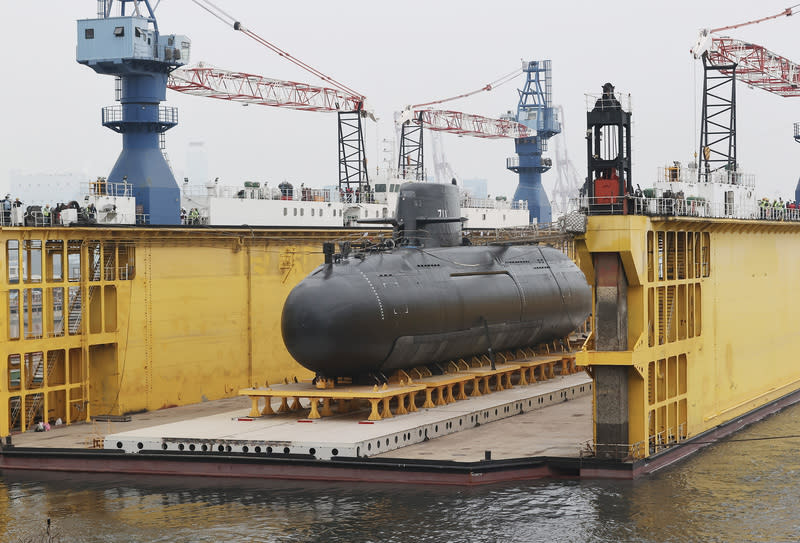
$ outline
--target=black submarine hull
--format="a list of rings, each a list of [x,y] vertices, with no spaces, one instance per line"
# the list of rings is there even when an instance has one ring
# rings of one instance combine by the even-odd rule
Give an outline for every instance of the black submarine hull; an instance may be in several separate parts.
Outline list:
[[[387,375],[396,370],[484,353],[534,344],[564,337],[584,323],[591,310],[591,291],[582,272],[564,253],[551,247],[528,246],[401,248],[360,258],[354,257],[318,267],[289,294],[282,313],[282,335],[287,348],[298,363],[321,376],[330,377],[383,373]]]

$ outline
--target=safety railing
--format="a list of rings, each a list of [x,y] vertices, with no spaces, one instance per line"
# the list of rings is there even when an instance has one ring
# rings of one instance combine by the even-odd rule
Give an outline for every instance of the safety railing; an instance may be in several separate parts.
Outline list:
[[[133,195],[132,190],[132,184],[124,182],[116,183],[109,182],[102,179],[96,181],[80,184],[81,193],[96,196],[130,197]]]
[[[518,201],[508,201],[504,199],[497,200],[496,198],[478,198],[469,197],[461,199],[460,204],[461,208],[474,208],[497,209],[510,209],[527,210],[528,206],[527,201],[522,200]]]
[[[115,105],[117,106],[107,106],[102,108],[102,125],[108,124],[126,122],[134,122],[138,123],[147,122],[157,122],[163,124],[178,124],[178,108],[169,106],[158,106],[157,119],[145,118],[140,118],[130,114],[126,119],[123,106]],[[149,111],[146,111],[145,115],[149,115]],[[136,110],[128,110],[133,111],[139,112]]]
[[[656,216],[675,216],[719,218],[782,220],[800,220],[800,209],[780,207],[759,208],[757,203],[753,202],[748,205],[736,205],[726,202],[712,202],[699,198],[654,198],[627,196],[623,197],[618,196],[614,197],[579,198],[571,201],[572,208],[591,216],[596,215],[618,215],[622,214]]]
[[[686,423],[682,423],[676,427],[670,427],[643,440],[633,443],[612,444],[604,443],[597,443],[590,440],[582,443],[579,453],[580,458],[595,457],[604,457],[625,460],[638,460],[657,453],[674,446],[688,438]]]

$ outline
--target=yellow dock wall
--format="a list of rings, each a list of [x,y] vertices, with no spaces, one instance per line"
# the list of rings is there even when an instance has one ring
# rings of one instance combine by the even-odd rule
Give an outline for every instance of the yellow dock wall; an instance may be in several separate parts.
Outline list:
[[[321,242],[350,235],[342,231],[213,230],[2,228],[4,272],[0,284],[6,302],[0,320],[0,435],[26,430],[40,420],[76,422],[98,414],[116,414],[155,409],[237,395],[238,389],[311,375],[291,358],[281,340],[280,319],[283,303],[294,285],[322,262]],[[55,290],[64,291],[64,314],[59,325]],[[14,332],[13,299],[29,296],[31,303],[15,302],[20,318]],[[29,273],[35,266],[37,247],[41,255],[42,275]],[[60,279],[49,268],[61,266]],[[79,289],[82,303],[73,301]],[[80,257],[80,275],[77,271],[77,253]]]
[[[792,287],[800,267],[800,225],[780,222],[677,218],[666,220],[637,216],[590,216],[586,235],[575,243],[581,263],[598,300],[596,260],[600,254],[617,254],[628,285],[624,305],[627,321],[627,350],[599,350],[590,341],[589,348],[578,356],[578,363],[589,366],[593,371],[603,367],[626,367],[627,385],[619,394],[627,420],[627,456],[644,457],[731,420],[800,387],[800,365],[795,364],[796,315],[800,306],[800,293]],[[609,399],[596,390],[595,417],[607,416]],[[596,432],[595,445],[604,445]]]

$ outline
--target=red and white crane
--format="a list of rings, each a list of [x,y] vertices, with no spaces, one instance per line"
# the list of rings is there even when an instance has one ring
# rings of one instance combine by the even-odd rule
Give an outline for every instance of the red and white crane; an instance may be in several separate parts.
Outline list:
[[[481,92],[489,91],[511,80],[521,73],[521,68],[473,91],[442,99],[408,106],[400,113],[399,120],[401,130],[400,153],[398,167],[399,174],[402,178],[422,180],[424,176],[424,161],[422,129],[488,139],[529,137],[537,135],[535,131],[509,118],[493,118],[457,111],[431,108],[433,106],[468,97]]]
[[[200,63],[194,66],[176,69],[169,75],[168,88],[182,93],[251,104],[288,108],[305,111],[331,112],[359,110],[363,105],[362,99],[333,88],[313,86],[303,83],[273,79],[254,74],[225,70]]]
[[[787,58],[772,52],[762,46],[726,36],[717,35],[718,32],[735,29],[793,14],[798,4],[773,15],[737,24],[711,29],[702,29],[691,51],[694,57],[703,61],[704,69],[704,84],[698,176],[700,180],[714,171],[721,170],[734,173],[738,167],[736,156],[735,82],[737,78],[748,85],[787,97],[800,96],[800,66]]]
[[[715,35],[719,32],[735,29],[784,16],[791,16],[796,5],[771,16],[738,24],[712,29],[703,29],[691,51],[695,58],[699,59],[705,56],[711,65],[735,65],[738,78],[749,85],[783,96],[800,96],[800,68],[796,63],[761,46],[726,36]]]
[[[324,81],[327,86],[315,86],[302,83],[267,78],[259,75],[226,70],[202,64],[175,70],[170,75],[167,88],[184,93],[237,102],[287,108],[306,111],[333,112],[338,113],[339,129],[339,190],[363,190],[369,186],[362,122],[364,116],[375,117],[365,109],[365,96],[297,58],[244,26],[240,21],[217,6],[209,0],[191,0],[197,5],[233,29],[240,32],[289,61]]]

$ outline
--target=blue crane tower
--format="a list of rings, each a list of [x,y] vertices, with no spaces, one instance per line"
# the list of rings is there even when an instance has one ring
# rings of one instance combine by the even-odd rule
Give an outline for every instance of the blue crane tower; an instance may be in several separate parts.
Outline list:
[[[149,0],[119,0],[119,16],[111,16],[114,0],[98,0],[98,18],[77,21],[77,62],[88,66],[99,74],[117,76],[116,98],[121,105],[102,108],[102,124],[123,135],[123,149],[108,178],[108,186],[118,183],[127,183],[132,186],[137,205],[137,222],[165,225],[175,225],[180,223],[180,192],[172,172],[162,152],[165,132],[178,123],[177,109],[159,105],[165,99],[168,74],[174,69],[189,62],[190,40],[184,35],[161,35]],[[131,14],[126,16],[126,7],[130,3]]]
[[[515,139],[515,149],[518,156],[507,159],[507,169],[519,174],[519,183],[514,195],[514,201],[526,200],[528,204],[530,222],[536,219],[538,223],[550,223],[552,219],[550,203],[541,182],[541,175],[550,169],[552,163],[549,158],[542,158],[542,153],[546,151],[548,139],[562,131],[556,109],[552,107],[552,81],[551,60],[542,61],[523,61],[522,68],[526,75],[526,81],[523,89],[519,91],[519,100],[515,121],[535,131],[537,135]]]

